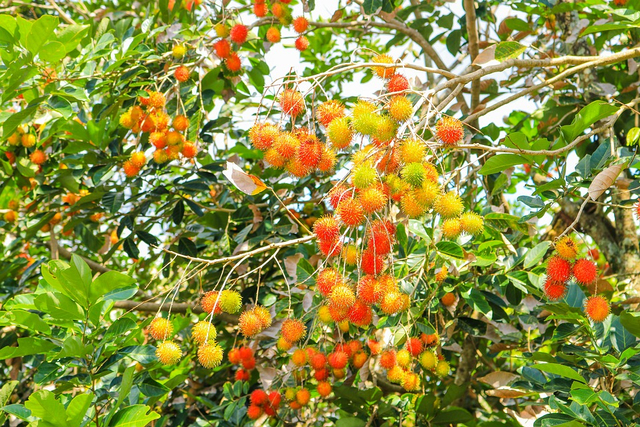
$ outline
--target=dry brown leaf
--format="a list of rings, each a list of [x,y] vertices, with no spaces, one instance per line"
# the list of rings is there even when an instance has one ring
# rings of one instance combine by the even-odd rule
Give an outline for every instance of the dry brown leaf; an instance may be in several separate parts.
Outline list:
[[[473,65],[483,66],[494,65],[499,63],[495,58],[496,44],[490,46],[484,50],[477,56],[473,62]]]
[[[263,217],[261,213],[259,208],[255,205],[251,204],[247,207],[252,211],[253,215],[253,226],[251,232],[252,233],[256,231],[259,227],[261,222],[263,221]]]
[[[285,269],[292,278],[292,282],[297,282],[297,265],[299,261],[304,255],[298,252],[297,254],[289,256],[284,259]]]
[[[335,22],[339,21],[342,18],[343,14],[343,10],[341,9],[339,9],[335,11],[331,18],[330,22]]]
[[[587,286],[589,293],[595,295],[597,289],[597,293],[612,292],[613,288],[611,284],[606,280],[601,278],[597,278],[597,280]]]
[[[478,378],[478,380],[495,388],[498,388],[506,386],[520,376],[510,372],[504,371],[496,371],[488,374],[488,375]]]
[[[508,388],[502,388],[504,389],[488,390],[487,389],[486,394],[490,396],[502,398],[515,398],[524,396],[528,394],[528,393],[514,389]]]
[[[598,174],[594,179],[588,189],[588,193],[592,200],[597,200],[604,192],[606,190],[611,187],[624,167],[623,163],[610,166]]]

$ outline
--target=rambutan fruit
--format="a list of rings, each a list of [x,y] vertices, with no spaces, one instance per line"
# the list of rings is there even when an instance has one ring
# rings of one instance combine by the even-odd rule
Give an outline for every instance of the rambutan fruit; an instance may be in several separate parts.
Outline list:
[[[318,246],[321,253],[327,257],[331,257],[336,256],[340,254],[342,249],[342,242],[339,240],[332,241],[328,240],[318,240]]]
[[[284,17],[286,13],[286,8],[280,3],[278,3],[274,2],[271,7],[271,11],[272,13],[275,17],[280,18]]]
[[[323,173],[327,173],[333,170],[337,162],[337,159],[335,151],[324,144],[321,145],[322,148],[320,160],[316,166],[319,171]]]
[[[156,356],[160,361],[164,365],[174,365],[179,361],[182,356],[182,352],[179,346],[173,341],[163,341],[157,348],[156,352]]]
[[[270,27],[267,31],[266,35],[266,39],[270,42],[272,43],[276,43],[280,42],[281,38],[280,30],[276,27]]]
[[[251,143],[258,149],[263,151],[268,149],[272,147],[276,139],[280,136],[280,131],[277,126],[269,123],[258,123],[249,130],[249,138]]]
[[[314,139],[307,139],[301,142],[297,152],[297,160],[303,165],[307,167],[312,168],[316,167],[320,161],[322,156],[322,149],[323,145],[318,141]]]
[[[166,99],[164,95],[162,93],[155,91],[149,93],[149,106],[156,108],[160,108],[164,107],[166,103]]]
[[[341,322],[345,321],[345,323],[348,316],[348,307],[340,307],[332,305],[328,305],[329,311],[332,318],[334,322]],[[339,327],[342,325],[338,325]]]
[[[596,264],[592,261],[585,258],[581,258],[574,263],[572,272],[577,282],[583,285],[588,285],[592,283],[596,280],[597,276],[597,268]]]
[[[380,366],[385,369],[390,369],[396,366],[397,361],[396,358],[396,352],[393,350],[386,350],[381,353],[380,358]]]
[[[436,138],[444,144],[451,145],[456,144],[462,140],[464,135],[464,130],[462,122],[454,117],[444,116],[436,123]]]
[[[371,186],[371,187],[364,189],[360,194],[358,198],[360,204],[365,214],[369,215],[382,210],[387,204],[388,199],[379,186]]]
[[[435,202],[441,194],[441,190],[440,186],[436,183],[428,180],[425,180],[421,187],[414,190],[411,194],[415,199],[417,203],[426,208],[431,207]]]
[[[385,79],[390,79],[395,73],[395,68],[389,67],[390,68],[378,66],[380,67],[374,67],[374,70],[378,77]],[[389,56],[385,54],[379,54],[372,58],[372,62],[382,64],[389,64],[389,65],[394,63],[393,59]]]
[[[188,129],[190,122],[188,118],[186,116],[182,115],[177,115],[173,120],[172,125],[175,130],[181,132],[183,132]]]
[[[307,352],[303,349],[298,349],[292,354],[291,359],[292,362],[295,366],[300,367],[304,366],[307,362]]]
[[[412,358],[411,354],[408,350],[404,349],[397,351],[396,357],[396,361],[397,365],[402,366],[400,367],[406,368],[411,364]]]
[[[136,121],[132,118],[131,113],[128,111],[120,115],[119,120],[119,125],[127,129],[132,129]],[[17,143],[15,144],[11,144],[13,145],[17,145]],[[17,134],[13,134],[16,135],[17,137]]]
[[[379,288],[383,295],[389,292],[397,292],[399,289],[397,283],[395,279],[392,275],[388,274],[384,274],[378,277],[378,282]]]
[[[448,376],[450,372],[450,367],[449,363],[443,360],[442,360],[437,363],[435,370],[437,376],[442,378]]]
[[[293,117],[297,117],[299,115],[304,111],[305,107],[304,99],[302,94],[298,91],[293,89],[285,89],[281,94],[279,98],[279,103],[281,108],[284,113]]]
[[[25,133],[21,138],[21,142],[22,146],[28,148],[33,147],[36,143],[36,139],[35,135],[29,133]]]
[[[248,337],[252,337],[258,334],[263,330],[262,323],[256,314],[252,311],[244,311],[240,316],[239,321],[239,325],[240,331],[244,336]]]
[[[230,72],[236,73],[241,71],[242,67],[241,61],[237,53],[233,52],[231,52],[225,59],[224,61],[225,65]]]
[[[136,166],[129,160],[128,160],[123,163],[123,170],[126,176],[130,178],[135,177],[140,172],[140,168]]]
[[[448,292],[441,298],[441,302],[445,307],[449,307],[455,304],[456,300],[456,296],[453,292]]]
[[[376,107],[373,103],[361,100],[359,100],[354,106],[353,108],[351,124],[354,130],[364,135],[372,135],[377,130],[377,126],[380,116],[375,113]]]
[[[378,119],[376,123],[376,127],[375,132],[372,139],[376,146],[383,146],[387,143],[394,139],[397,133],[398,125],[394,119],[390,116],[386,115],[381,115]]]
[[[210,369],[219,366],[222,360],[223,356],[223,350],[217,343],[209,341],[199,347],[197,352],[198,358],[199,363],[206,368]]]
[[[328,195],[330,203],[333,209],[337,209],[340,202],[344,200],[350,199],[353,193],[353,191],[341,184],[335,187],[331,190],[330,190]]]
[[[398,384],[401,384],[406,374],[404,369],[398,365],[395,365],[387,371],[387,378],[390,382]]]
[[[286,319],[282,324],[281,328],[281,332],[282,336],[288,341],[292,343],[297,342],[305,336],[306,332],[306,327],[300,320],[296,319]]]
[[[171,339],[173,335],[173,326],[170,320],[165,318],[157,317],[154,318],[149,327],[149,332],[152,337],[157,340],[164,340]]]
[[[298,178],[301,178],[309,175],[313,170],[312,168],[301,163],[299,158],[297,156],[290,160],[286,163],[285,168],[290,174]]]
[[[569,236],[565,236],[556,242],[556,251],[559,256],[569,261],[573,261],[576,257],[578,252],[578,247],[575,241]]]
[[[344,281],[342,276],[336,269],[332,268],[325,268],[319,272],[316,280],[316,284],[319,292],[326,297],[330,296],[333,290],[336,286],[340,286],[344,285]]]
[[[41,150],[37,149],[30,154],[30,158],[31,162],[37,165],[41,165],[45,163],[47,159],[47,156],[45,152]]]
[[[246,42],[248,34],[248,29],[245,25],[241,24],[235,24],[231,29],[229,34],[232,41],[240,45]]]
[[[350,266],[355,266],[357,263],[359,255],[357,247],[353,244],[349,244],[344,247],[342,251],[341,256],[345,263]]]
[[[286,351],[290,350],[293,346],[293,343],[291,343],[282,337],[280,337],[277,342],[277,346],[278,350],[282,351]]]
[[[319,240],[334,241],[340,236],[340,228],[337,220],[334,216],[328,215],[322,217],[314,222],[313,230]]]
[[[184,65],[180,65],[180,66],[176,68],[174,72],[174,76],[178,82],[185,82],[190,79],[189,78],[190,73],[188,68]]]
[[[421,164],[426,154],[426,145],[422,141],[415,139],[408,139],[401,142],[399,151],[400,157],[403,163],[407,164],[414,163],[419,163]]]
[[[397,291],[391,291],[385,293],[382,298],[380,305],[380,309],[387,315],[392,315],[402,311],[403,305],[403,301],[402,294]]]
[[[139,168],[143,167],[146,163],[146,157],[144,153],[145,152],[139,151],[137,152],[133,152],[131,155],[130,160],[133,165]]]
[[[389,93],[401,92],[409,89],[409,83],[406,77],[400,74],[396,74],[392,77],[391,77],[387,83],[387,88]]]
[[[390,252],[392,248],[393,240],[394,242],[395,226],[392,232],[380,227],[375,228],[375,222],[369,230],[367,243],[369,248],[377,255],[384,255]]]
[[[275,391],[271,391],[268,395],[267,404],[269,406],[276,409],[280,406],[281,400],[281,396],[279,392]]]
[[[317,352],[309,359],[310,365],[314,368],[312,369],[319,370],[325,368],[327,363],[326,357],[323,353]]]
[[[345,113],[344,111],[345,109],[344,105],[340,101],[334,100],[328,100],[319,105],[316,112],[316,117],[325,128],[327,128],[333,120],[344,117]]]
[[[419,355],[419,362],[421,366],[425,369],[431,370],[435,368],[437,363],[437,358],[435,354],[430,350],[428,350]]]
[[[360,300],[356,300],[349,310],[348,314],[348,318],[350,322],[357,326],[364,327],[371,324],[373,313],[371,307]]]
[[[256,420],[263,414],[263,409],[259,406],[252,404],[248,407],[247,412],[247,416],[249,419]]]
[[[270,313],[268,309],[262,306],[255,305],[252,310],[259,320],[263,330],[270,327],[272,323],[272,318]]]
[[[318,317],[322,323],[326,324],[330,324],[334,322],[333,321],[329,307],[324,305],[318,308]]]
[[[180,59],[184,57],[187,51],[187,48],[183,45],[175,45],[172,49],[172,54],[173,58],[178,59]]]
[[[219,297],[219,293],[216,291],[209,291],[203,296],[200,303],[202,308],[204,312],[209,313],[213,311],[215,315],[216,315],[222,312],[220,305]],[[215,311],[213,310],[215,306]]]
[[[422,163],[413,162],[407,164],[402,168],[401,173],[402,179],[410,185],[415,188],[421,187],[426,177],[426,171]]]
[[[327,130],[327,136],[333,146],[337,149],[346,149],[350,144],[353,137],[353,132],[350,126],[350,119],[346,117],[334,118],[328,125]]]
[[[307,30],[309,24],[307,19],[306,18],[301,16],[302,17],[298,17],[293,20],[293,26],[294,30],[298,33],[302,33]]]
[[[415,373],[411,372],[407,372],[404,377],[402,381],[402,386],[406,391],[410,392],[414,392],[420,390],[421,385],[421,381],[419,376]]]
[[[306,406],[309,402],[311,396],[309,390],[305,388],[302,388],[296,392],[296,402],[302,406]]]
[[[369,247],[363,252],[361,260],[361,266],[362,270],[365,274],[374,275],[381,273],[385,266],[384,257],[375,253],[373,249]]]
[[[551,281],[564,283],[568,281],[571,275],[571,264],[566,260],[556,256],[554,256],[549,259],[546,272],[548,277]]]
[[[296,49],[300,51],[304,51],[309,47],[309,43],[308,39],[304,36],[301,36],[296,39],[294,44]]]
[[[242,300],[241,296],[238,292],[231,290],[223,290],[220,296],[220,306],[223,311],[230,314],[234,314],[238,312],[242,305]]]
[[[340,351],[334,351],[333,353],[329,354],[328,359],[328,364],[334,369],[341,369],[345,368],[347,364],[349,359],[348,355],[344,352]]]
[[[171,131],[166,133],[165,140],[166,138],[166,144],[170,146],[177,146],[183,143],[184,141],[184,136],[180,133],[176,131]]]
[[[379,177],[377,173],[376,169],[367,163],[359,164],[353,171],[352,180],[354,187],[361,190],[368,188],[378,182],[379,182]]]
[[[563,282],[556,282],[552,280],[547,279],[544,285],[544,292],[548,299],[552,301],[556,301],[562,299],[565,295],[567,291],[567,285]]]
[[[338,309],[348,309],[352,307],[355,303],[356,299],[355,295],[353,291],[350,287],[343,284],[334,287],[329,297],[329,306]]]
[[[264,3],[259,3],[255,2],[253,6],[253,11],[256,16],[257,17],[261,18],[266,16],[268,11],[267,5]]]
[[[433,164],[426,162],[422,163],[425,168],[426,174],[426,180],[437,184],[439,176],[439,174],[436,168]]]
[[[450,240],[454,240],[461,234],[462,230],[462,226],[461,222],[459,218],[450,218],[443,221],[441,227],[442,234],[444,238]]]
[[[426,210],[426,206],[420,203],[415,196],[413,192],[409,192],[402,195],[400,202],[402,212],[410,218],[418,218],[425,214]]]
[[[256,362],[255,358],[251,357],[252,358],[247,358],[242,360],[241,363],[244,369],[248,370],[252,370],[255,369],[256,363]]]
[[[473,235],[477,235],[481,234],[484,230],[484,222],[483,218],[479,215],[473,212],[464,212],[460,218],[460,222],[462,227],[462,231],[468,234]]]
[[[267,395],[265,391],[264,390],[256,389],[251,393],[250,397],[250,401],[252,405],[261,406],[267,403]]]
[[[231,364],[236,365],[240,364],[242,359],[239,348],[232,348],[228,353],[228,359]]]
[[[238,381],[249,381],[250,379],[250,372],[244,369],[238,369],[235,374],[235,380]]]
[[[276,169],[281,169],[285,167],[286,161],[274,148],[270,148],[264,152],[263,160],[267,163],[272,167]]]
[[[351,357],[354,355],[363,348],[362,342],[357,339],[353,339],[348,342],[347,345],[350,350],[351,351],[347,351],[348,355]]]
[[[217,337],[217,333],[216,329],[214,325],[207,321],[200,321],[194,325],[191,332],[191,336],[197,344],[202,344],[210,340],[213,341]]]
[[[225,39],[221,39],[214,43],[213,47],[215,51],[217,56],[223,59],[228,59],[231,53],[231,46],[229,42]]]
[[[166,151],[162,149],[157,149],[159,150],[154,151],[153,156],[154,162],[158,164],[162,164],[167,162],[168,160],[169,162],[169,156],[168,156]]]
[[[330,370],[326,368],[322,368],[320,369],[316,369],[314,372],[314,378],[318,381],[325,381],[329,378]]]
[[[221,22],[218,22],[214,27],[215,32],[218,37],[224,38],[229,36],[229,30],[228,26]]]
[[[443,218],[451,218],[459,216],[462,212],[464,208],[462,201],[459,195],[451,191],[444,194],[437,198],[435,202],[433,207],[436,213],[440,215]]]
[[[354,199],[347,199],[341,201],[338,205],[336,212],[344,224],[349,227],[356,227],[362,223],[365,218],[364,211],[358,200]]]
[[[273,143],[273,148],[285,159],[290,159],[294,157],[298,151],[300,145],[300,141],[292,134],[288,132],[283,132],[278,134]]]
[[[413,105],[407,97],[403,96],[395,96],[390,100],[389,105],[389,114],[396,120],[400,122],[404,122],[413,116]]]
[[[406,350],[414,357],[417,357],[423,350],[423,341],[419,338],[413,337],[408,339],[405,345]]]
[[[319,395],[323,397],[327,397],[331,394],[332,390],[332,387],[330,383],[326,381],[322,381],[318,383],[317,388],[316,388]]]
[[[382,292],[379,286],[378,280],[374,276],[366,275],[361,278],[358,283],[357,288],[357,293],[358,299],[365,303],[370,305],[378,303],[382,297]]]

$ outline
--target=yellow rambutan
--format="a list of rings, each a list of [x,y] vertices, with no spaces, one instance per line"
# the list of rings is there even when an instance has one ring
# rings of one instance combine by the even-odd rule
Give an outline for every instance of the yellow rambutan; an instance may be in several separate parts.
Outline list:
[[[484,222],[483,218],[479,215],[473,212],[467,212],[461,215],[460,220],[463,231],[468,234],[475,235],[481,234],[484,230]]]
[[[393,67],[374,67],[374,70],[378,77],[385,79],[388,79],[394,76],[396,69]],[[388,64],[390,65],[394,63],[393,59],[389,55],[383,54],[379,54],[372,58],[372,62],[382,64]]]
[[[352,289],[345,285],[341,284],[333,288],[329,297],[329,305],[338,309],[347,309],[351,307],[356,302],[356,298],[354,293]]]
[[[220,296],[220,306],[223,311],[230,314],[234,314],[238,312],[242,305],[242,300],[241,296],[238,292],[231,290],[223,290]]]
[[[558,254],[563,258],[570,261],[574,261],[578,253],[578,247],[574,239],[569,236],[565,236],[556,242],[556,250]]]
[[[179,346],[173,341],[163,341],[157,348],[156,352],[156,356],[162,364],[167,365],[172,365],[178,362],[182,356],[182,352]]]
[[[194,325],[192,329],[191,334],[195,342],[199,344],[202,344],[208,341],[214,341],[217,336],[217,332],[214,325],[207,321],[200,321]]]
[[[346,149],[350,144],[353,137],[353,132],[350,126],[350,119],[346,117],[334,118],[327,128],[327,136],[333,146],[337,149]]]
[[[437,198],[434,204],[434,209],[441,217],[446,218],[450,218],[459,216],[462,212],[464,208],[462,201],[459,195],[451,191],[444,194]]]
[[[167,340],[172,338],[173,334],[173,326],[170,320],[165,318],[157,317],[154,318],[149,327],[149,332],[152,337],[157,340]]]
[[[411,163],[422,163],[423,160],[426,154],[426,145],[422,141],[415,139],[408,139],[403,141],[400,145],[399,151],[400,157],[402,162],[406,164]]]
[[[203,344],[199,347],[197,352],[198,358],[199,363],[206,368],[210,369],[219,366],[223,358],[223,349],[216,343],[212,341],[208,341],[207,343]]]
[[[389,113],[396,121],[403,122],[411,118],[413,114],[413,106],[410,100],[405,96],[394,96],[389,103]]]
[[[441,225],[441,230],[444,238],[446,239],[453,240],[457,238],[461,234],[462,230],[462,226],[461,222],[459,218],[450,218],[444,220]]]
[[[305,336],[306,332],[306,326],[300,320],[296,319],[286,319],[282,324],[281,328],[281,332],[282,336],[288,341],[292,343],[298,342],[300,340]]]

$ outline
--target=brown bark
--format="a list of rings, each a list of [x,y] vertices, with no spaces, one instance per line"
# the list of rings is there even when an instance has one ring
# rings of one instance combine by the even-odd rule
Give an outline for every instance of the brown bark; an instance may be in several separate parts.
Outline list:
[[[464,342],[463,349],[456,371],[456,374],[454,382],[457,385],[462,385],[469,382],[471,380],[472,374],[477,364],[476,351],[476,344],[475,339],[472,335],[467,335]],[[469,406],[464,402],[466,401],[467,393],[465,393],[451,404],[454,406],[465,407]]]

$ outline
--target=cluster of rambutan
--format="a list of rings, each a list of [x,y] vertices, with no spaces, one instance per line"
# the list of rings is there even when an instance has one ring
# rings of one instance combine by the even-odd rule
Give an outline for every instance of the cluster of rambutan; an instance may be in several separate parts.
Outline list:
[[[550,300],[555,301],[562,299],[565,295],[567,291],[569,280],[574,279],[577,284],[585,286],[593,284],[598,278],[596,263],[589,259],[585,258],[578,258],[579,249],[577,244],[573,238],[569,236],[565,236],[556,242],[555,246],[556,254],[548,260],[546,269],[547,277],[544,286],[544,290],[545,294]],[[603,322],[609,314],[609,305],[606,299],[599,295],[594,295],[585,300],[585,312],[590,319],[595,322]]]
[[[272,1],[270,9],[267,5],[265,0],[254,0],[253,10],[255,15],[260,18],[266,17],[270,13],[277,19],[281,25],[286,26],[292,25],[296,33],[301,35],[295,40],[295,46],[298,50],[303,51],[307,49],[309,45],[309,41],[303,34],[307,29],[309,24],[307,19],[303,17],[292,18],[291,11],[287,5],[291,1]],[[272,26],[267,30],[266,39],[272,43],[278,43],[281,38],[279,27]]]
[[[48,156],[41,148],[35,148],[37,141],[36,133],[35,129],[32,131],[22,126],[18,126],[15,132],[8,137],[7,141],[11,147],[16,147],[22,146],[25,150],[25,155],[28,154],[31,162],[39,166],[42,171],[42,166],[47,160]],[[16,155],[19,155],[15,148],[13,148],[14,151],[6,151],[5,154],[10,164],[14,164],[16,160]],[[33,148],[33,149],[29,154],[28,152]]]
[[[154,161],[159,164],[178,159],[180,155],[188,159],[195,157],[199,151],[196,144],[187,140],[184,134],[189,128],[189,119],[183,115],[178,115],[171,119],[164,109],[166,102],[165,96],[161,92],[148,91],[146,96],[140,96],[138,99],[141,105],[135,105],[120,116],[120,125],[134,133],[148,133],[148,140],[156,149],[153,155]],[[131,154],[130,159],[124,162],[123,167],[125,174],[129,177],[135,177],[147,161],[144,151],[137,151]]]
[[[275,391],[267,392],[256,388],[251,394],[249,399],[250,405],[247,412],[247,416],[251,419],[256,420],[264,414],[270,417],[275,417],[280,406],[282,398],[279,392]]]
[[[243,347],[233,348],[228,352],[228,359],[231,364],[241,366],[236,372],[235,377],[236,381],[248,381],[250,378],[250,372],[256,367],[256,362],[253,349],[247,346],[241,346]]]

